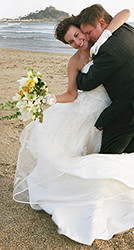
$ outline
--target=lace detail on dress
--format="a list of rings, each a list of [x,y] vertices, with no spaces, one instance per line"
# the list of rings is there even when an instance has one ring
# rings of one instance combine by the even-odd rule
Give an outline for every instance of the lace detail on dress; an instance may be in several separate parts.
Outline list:
[[[78,91],[78,96],[76,100],[73,102],[77,104],[77,113],[84,114],[82,113],[87,113],[92,114],[93,112],[95,113],[98,109],[98,114],[100,114],[104,109],[105,108],[111,104],[111,101],[103,85],[101,85],[95,89],[91,91],[86,92],[84,91]]]
[[[88,152],[87,147],[88,146],[85,146],[82,151],[82,156],[86,156]]]
[[[69,155],[76,156],[86,155],[99,152],[101,143],[101,137],[102,133],[98,130],[96,128],[94,125],[99,116],[104,109],[110,104],[110,100],[103,85],[101,85],[94,90],[86,92],[79,90],[77,99],[71,103],[62,104],[58,103],[54,105],[51,113],[51,120],[53,118],[54,123],[57,123],[59,118],[61,119],[61,123],[59,120],[60,128],[57,133],[57,137],[60,142],[60,145],[62,145],[62,153],[66,151]]]

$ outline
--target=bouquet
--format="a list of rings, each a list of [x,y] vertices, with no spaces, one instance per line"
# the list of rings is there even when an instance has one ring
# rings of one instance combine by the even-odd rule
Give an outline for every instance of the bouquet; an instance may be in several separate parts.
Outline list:
[[[16,107],[16,113],[12,115],[3,117],[1,118],[0,119],[13,119],[18,117],[18,118],[24,120],[22,121],[27,121],[27,120],[32,118],[34,120],[39,119],[39,123],[43,121],[43,111],[42,107],[43,103],[47,103],[44,97],[48,94],[48,89],[46,83],[41,80],[41,74],[38,70],[37,73],[34,73],[34,69],[31,67],[27,73],[28,77],[26,78],[22,78],[18,81],[20,84],[19,91],[13,98],[14,102],[12,102],[8,101],[4,107],[3,103],[0,104],[0,105],[3,110],[5,106],[9,106],[13,109],[15,105]]]

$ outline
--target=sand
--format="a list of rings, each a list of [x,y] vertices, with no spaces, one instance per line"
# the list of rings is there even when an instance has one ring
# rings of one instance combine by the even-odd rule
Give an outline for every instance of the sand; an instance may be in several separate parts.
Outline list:
[[[66,249],[71,250],[79,249],[84,250],[88,249],[95,250],[130,250],[134,249],[134,228],[128,231],[118,235],[107,241],[99,240],[95,240],[91,246],[83,245],[73,241],[66,237],[58,234],[57,227],[53,222],[50,215],[49,215],[43,211],[34,211],[29,205],[17,203],[12,199],[14,177],[16,166],[18,153],[20,148],[19,138],[22,131],[29,122],[24,122],[16,120],[10,121],[4,120],[0,122],[0,160],[1,182],[0,181],[1,189],[1,212],[2,216],[0,250],[14,250],[18,249],[25,250],[36,250],[40,249],[51,250],[49,249],[64,250]],[[67,62],[71,55],[65,54],[61,54],[40,52],[5,49],[0,49],[0,102],[5,102],[12,99],[15,93],[18,92],[18,85],[17,80],[26,76],[28,70],[31,66],[36,70],[40,69],[42,75],[42,79],[46,81],[50,92],[57,94],[63,93],[67,88]],[[4,112],[0,110],[1,115],[9,113],[7,111]]]

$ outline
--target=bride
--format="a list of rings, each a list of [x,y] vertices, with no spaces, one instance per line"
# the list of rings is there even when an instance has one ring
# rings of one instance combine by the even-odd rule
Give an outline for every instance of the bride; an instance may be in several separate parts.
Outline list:
[[[47,103],[52,104],[57,103],[44,111],[44,120],[42,124],[36,121],[30,123],[23,131],[20,138],[21,144],[21,148],[19,153],[14,185],[14,190],[13,197],[15,201],[30,204],[33,209],[40,210],[42,209],[52,216],[53,221],[57,224],[59,233],[65,235],[73,240],[90,246],[95,239],[101,239],[108,240],[115,234],[134,227],[134,154],[106,155],[98,154],[101,143],[101,131],[97,130],[94,126],[95,121],[103,109],[108,106],[111,102],[103,86],[102,85],[95,89],[89,92],[78,92],[75,79],[79,69],[85,73],[93,63],[89,58],[89,53],[100,46],[99,39],[96,46],[89,50],[89,44],[72,17],[61,22],[57,27],[56,32],[64,25],[67,25],[67,30],[64,37],[65,41],[78,50],[71,58],[68,65],[68,89],[66,93],[56,96],[53,94],[47,95]],[[115,16],[108,27],[108,31],[99,38],[105,42],[107,36],[121,25],[129,15],[129,11],[125,10]]]

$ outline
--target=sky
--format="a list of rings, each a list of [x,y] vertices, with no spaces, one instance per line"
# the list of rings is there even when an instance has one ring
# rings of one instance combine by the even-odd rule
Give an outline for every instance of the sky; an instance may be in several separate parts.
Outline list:
[[[67,12],[67,13],[76,15],[80,13],[81,10],[93,4],[99,3],[100,4],[113,16],[118,12],[126,8],[131,10],[131,15],[128,20],[128,22],[134,22],[134,0],[96,0],[98,1],[92,0],[42,0],[0,0],[0,19],[5,18],[18,18],[19,16],[23,16],[30,13],[30,12],[34,12],[37,10],[42,10],[51,5],[57,9],[57,10],[61,10]]]

